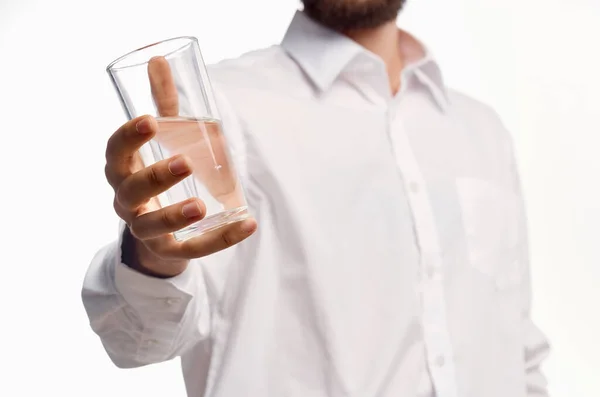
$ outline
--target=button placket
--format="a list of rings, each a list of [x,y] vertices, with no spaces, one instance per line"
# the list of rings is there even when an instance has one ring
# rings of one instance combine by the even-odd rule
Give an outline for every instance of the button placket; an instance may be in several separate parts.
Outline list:
[[[396,119],[390,131],[394,131],[393,139],[396,161],[404,180],[409,202],[411,209],[421,255],[421,287],[423,335],[426,346],[427,355],[432,381],[439,397],[457,397],[457,388],[455,382],[454,366],[451,359],[453,355],[451,342],[447,327],[443,279],[441,269],[442,259],[437,238],[438,233],[425,182],[419,169],[418,164],[411,149],[408,137],[402,127],[401,120]]]

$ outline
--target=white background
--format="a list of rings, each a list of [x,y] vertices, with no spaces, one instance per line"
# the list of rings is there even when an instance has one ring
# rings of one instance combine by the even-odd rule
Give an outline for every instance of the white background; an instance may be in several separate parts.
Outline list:
[[[98,248],[116,237],[117,220],[111,209],[112,193],[103,176],[104,141],[125,119],[104,71],[105,64],[128,50],[171,36],[194,35],[199,38],[207,63],[279,42],[298,3],[294,0],[107,0],[99,1],[51,0],[0,0],[0,198],[1,202],[0,357],[3,363],[0,384],[1,396],[185,396],[178,361],[134,370],[118,370],[110,363],[95,335],[90,331],[80,299],[81,282],[90,259]],[[410,0],[398,23],[424,40],[439,58],[449,84],[494,106],[514,134],[528,204],[532,249],[535,320],[550,337],[554,350],[545,368],[554,396],[599,396],[600,322],[600,159],[596,157],[600,143],[600,52],[600,2],[593,0]]]

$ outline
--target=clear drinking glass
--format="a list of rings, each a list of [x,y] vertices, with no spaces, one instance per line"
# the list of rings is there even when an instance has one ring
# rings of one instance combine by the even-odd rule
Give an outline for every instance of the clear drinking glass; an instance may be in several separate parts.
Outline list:
[[[209,79],[196,37],[177,37],[147,46],[131,52],[112,62],[107,69],[126,114],[129,119],[148,114],[156,117],[159,127],[159,133],[139,150],[145,167],[178,154],[186,155],[194,173],[157,197],[160,205],[164,207],[194,197],[200,198],[206,205],[206,215],[204,219],[174,233],[175,238],[180,241],[211,231],[224,225],[243,220],[249,216],[245,196],[228,149]]]

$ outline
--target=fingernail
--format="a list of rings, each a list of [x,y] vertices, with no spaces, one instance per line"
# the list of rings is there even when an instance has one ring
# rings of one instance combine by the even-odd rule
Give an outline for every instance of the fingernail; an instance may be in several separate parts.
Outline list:
[[[190,203],[188,203],[183,206],[182,211],[183,215],[187,218],[196,218],[202,215],[202,213],[198,203],[194,202]]]
[[[185,174],[190,171],[187,163],[185,159],[183,157],[179,157],[170,162],[168,167],[170,172],[175,176],[177,176]]]
[[[136,124],[136,129],[138,133],[143,134],[148,134],[152,132],[151,123],[149,119],[145,118],[141,120]]]

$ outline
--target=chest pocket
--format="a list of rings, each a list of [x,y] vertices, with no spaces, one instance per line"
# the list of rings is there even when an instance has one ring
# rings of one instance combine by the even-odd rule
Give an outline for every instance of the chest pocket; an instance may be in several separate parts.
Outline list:
[[[506,188],[483,179],[469,178],[458,178],[456,182],[466,240],[467,256],[471,266],[491,279],[498,289],[506,289],[521,284],[523,277],[522,259],[520,253],[524,242],[523,217],[519,196]]]

